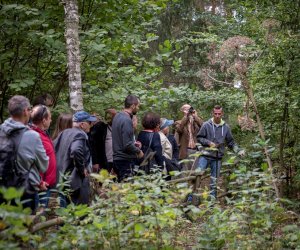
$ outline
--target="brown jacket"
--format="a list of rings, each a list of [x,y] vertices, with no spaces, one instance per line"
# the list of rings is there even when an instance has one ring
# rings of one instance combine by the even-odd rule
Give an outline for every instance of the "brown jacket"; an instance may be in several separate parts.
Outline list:
[[[188,126],[189,118],[186,116],[182,118],[182,119],[175,122],[176,128],[176,136],[177,142],[180,148],[179,151],[179,159],[184,159],[188,157],[187,152],[189,140],[189,135]],[[196,137],[199,131],[202,124],[203,124],[203,120],[199,117],[195,115],[193,123],[191,127],[192,135],[194,139],[195,144],[197,141]]]

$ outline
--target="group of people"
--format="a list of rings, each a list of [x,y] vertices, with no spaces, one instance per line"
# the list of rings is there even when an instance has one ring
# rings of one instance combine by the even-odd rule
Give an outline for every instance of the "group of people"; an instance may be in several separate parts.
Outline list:
[[[177,121],[165,118],[161,118],[159,114],[152,112],[145,112],[141,122],[143,129],[136,135],[138,121],[137,116],[140,105],[139,97],[129,94],[124,101],[124,109],[118,112],[114,109],[106,109],[105,114],[105,121],[99,120],[96,116],[80,110],[74,114],[60,114],[57,120],[52,139],[49,134],[49,128],[52,120],[51,111],[46,104],[38,104],[31,108],[30,102],[26,97],[18,95],[12,97],[8,103],[9,118],[0,125],[0,136],[6,139],[0,142],[0,187],[16,186],[25,189],[22,198],[24,207],[29,207],[34,211],[39,206],[47,207],[51,191],[56,188],[58,184],[66,183],[71,191],[68,196],[61,194],[61,206],[65,206],[70,202],[77,204],[88,204],[90,187],[89,180],[90,173],[105,169],[109,172],[115,174],[120,182],[142,170],[148,174],[157,171],[165,172],[165,178],[169,179],[168,173],[172,171],[189,170],[194,168],[204,170],[210,165],[211,171],[211,194],[216,197],[216,181],[219,176],[225,145],[237,152],[243,153],[235,143],[228,125],[222,120],[223,110],[221,106],[215,106],[212,111],[212,118],[205,122],[198,115],[196,110],[188,104],[183,105],[181,109],[183,116],[181,120]],[[200,157],[193,157],[200,144],[201,146]],[[12,141],[12,144],[4,145],[4,141]],[[174,128],[175,134],[170,133],[170,127]],[[192,159],[181,164],[182,159]],[[0,204],[4,201],[4,197],[0,197]],[[14,169],[14,171],[8,171],[4,169]]]

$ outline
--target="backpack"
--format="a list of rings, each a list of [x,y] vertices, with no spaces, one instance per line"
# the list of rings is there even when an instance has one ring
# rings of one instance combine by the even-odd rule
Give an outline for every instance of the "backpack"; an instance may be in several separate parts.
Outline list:
[[[10,134],[6,134],[2,126],[0,126],[0,186],[9,187],[18,187],[23,183],[19,180],[22,179],[20,175],[17,170],[16,164],[18,147],[20,143],[22,137],[24,132],[29,129],[25,127],[17,130],[12,131]]]

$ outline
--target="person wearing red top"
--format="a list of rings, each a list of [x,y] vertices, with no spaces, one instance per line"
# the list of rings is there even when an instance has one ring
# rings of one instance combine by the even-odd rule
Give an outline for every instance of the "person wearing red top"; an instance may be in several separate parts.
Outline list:
[[[56,165],[56,159],[54,147],[52,141],[47,133],[51,123],[51,113],[48,107],[44,105],[37,105],[33,107],[31,115],[31,122],[32,120],[31,129],[32,129],[39,133],[41,140],[47,155],[49,157],[49,161],[47,171],[44,173],[40,173],[41,178],[40,189],[43,191],[39,193],[39,197],[37,199],[41,207],[47,207],[50,196],[50,192],[56,185],[56,172],[57,174]]]

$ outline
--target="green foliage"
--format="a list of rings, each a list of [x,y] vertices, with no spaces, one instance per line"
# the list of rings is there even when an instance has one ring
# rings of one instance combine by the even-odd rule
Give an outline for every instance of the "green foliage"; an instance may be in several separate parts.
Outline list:
[[[177,190],[169,187],[162,178],[161,174],[157,174],[152,176],[144,176],[134,177],[130,182],[119,184],[113,183],[108,179],[104,179],[108,176],[103,172],[99,175],[93,175],[98,179],[102,180],[106,189],[107,199],[101,199],[97,198],[90,207],[84,206],[74,206],[70,205],[67,209],[61,209],[57,211],[59,216],[63,216],[65,223],[59,230],[51,233],[51,237],[48,237],[46,241],[40,242],[39,247],[52,249],[61,248],[86,248],[117,249],[148,249],[169,246],[173,237],[168,230],[175,230],[178,223],[179,217],[182,213],[175,205],[179,200],[179,196],[184,196],[184,190]]]
[[[275,200],[269,173],[263,163],[255,162],[251,157],[239,161],[229,178],[228,190],[229,194],[225,199],[225,203],[209,199],[207,190],[201,190],[201,204],[197,207],[192,205],[182,206],[181,203],[191,191],[184,182],[175,186],[167,184],[161,174],[135,176],[125,183],[118,183],[112,182],[111,178],[106,171],[102,171],[98,174],[93,174],[92,177],[102,182],[102,190],[105,190],[105,198],[96,197],[90,206],[84,205],[75,206],[72,204],[65,208],[56,209],[56,214],[64,219],[64,224],[58,228],[53,228],[44,232],[38,232],[32,235],[29,230],[32,225],[32,220],[29,215],[30,210],[23,210],[18,200],[22,193],[13,189],[1,191],[10,199],[16,198],[17,202],[16,206],[1,204],[0,209],[0,242],[15,249],[32,247],[42,249],[64,249],[69,248],[84,249],[88,248],[103,249],[180,249],[186,244],[193,245],[193,249],[256,249],[265,248],[270,249],[297,248],[300,240],[298,220],[298,215],[287,210]],[[196,242],[192,242],[189,234],[192,227],[196,227]],[[230,158],[227,165],[233,167],[236,159]],[[184,215],[193,220],[192,224],[183,219]],[[181,236],[183,231],[187,236]]]
[[[231,195],[225,198],[227,204],[224,208],[221,204],[215,203],[212,207],[211,203],[204,203],[201,207],[203,216],[202,217],[199,236],[199,243],[195,249],[270,249],[281,249],[285,247],[295,247],[299,239],[299,225],[287,225],[293,220],[293,216],[289,215],[285,210],[274,198],[274,194],[272,189],[270,176],[263,163],[261,168],[253,168],[253,163],[247,159],[239,162],[239,166],[230,176],[230,180],[228,188]]]
[[[11,188],[6,189],[1,187],[0,191],[0,195],[7,200],[7,204],[0,204],[0,249],[5,249],[8,247],[11,249],[19,249],[23,246],[29,246],[31,242],[37,241],[41,239],[38,235],[34,235],[30,234],[29,229],[30,224],[31,226],[32,220],[30,217],[31,211],[29,208],[23,210],[20,200],[24,190],[18,190]]]

